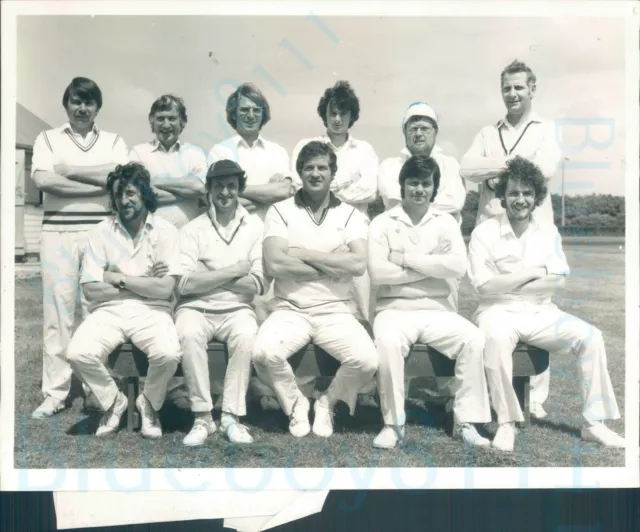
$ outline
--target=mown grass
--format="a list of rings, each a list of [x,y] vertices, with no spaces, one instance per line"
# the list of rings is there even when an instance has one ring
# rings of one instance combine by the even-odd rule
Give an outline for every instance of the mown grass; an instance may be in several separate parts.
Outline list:
[[[256,443],[249,446],[233,446],[220,433],[213,436],[201,448],[184,448],[181,441],[191,426],[191,416],[166,404],[161,413],[164,429],[164,437],[155,443],[144,440],[136,433],[121,432],[107,439],[93,437],[99,416],[83,411],[82,389],[75,382],[71,408],[47,420],[32,420],[29,416],[41,401],[42,300],[40,279],[16,280],[16,331],[15,362],[16,372],[15,467],[20,468],[93,468],[344,467],[619,467],[624,465],[624,451],[608,450],[580,441],[579,430],[581,404],[573,359],[552,358],[551,394],[545,406],[550,415],[543,421],[534,421],[529,428],[518,432],[515,452],[509,456],[489,449],[468,449],[450,437],[451,421],[438,401],[415,389],[407,403],[407,445],[393,451],[377,451],[370,444],[382,425],[378,409],[359,407],[354,419],[339,407],[336,417],[336,433],[327,441],[311,435],[298,442],[287,433],[287,420],[281,412],[262,412],[257,405],[251,403],[245,423],[250,427]],[[625,296],[624,255],[616,246],[575,246],[565,250],[572,270],[565,293],[556,300],[560,307],[594,324],[604,332],[611,377],[623,418],[609,425],[620,434],[624,434],[624,300]],[[476,298],[466,280],[461,285],[460,313],[468,318],[476,307]],[[492,437],[496,427],[491,423],[480,429]]]

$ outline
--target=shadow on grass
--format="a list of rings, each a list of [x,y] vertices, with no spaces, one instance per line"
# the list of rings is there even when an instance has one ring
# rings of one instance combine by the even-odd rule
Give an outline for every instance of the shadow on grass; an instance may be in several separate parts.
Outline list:
[[[536,419],[532,417],[531,420],[531,424],[539,426],[545,428],[549,428],[554,430],[568,435],[574,437],[581,438],[581,433],[579,429],[574,426],[569,425],[563,422],[553,421],[547,418],[541,419]]]

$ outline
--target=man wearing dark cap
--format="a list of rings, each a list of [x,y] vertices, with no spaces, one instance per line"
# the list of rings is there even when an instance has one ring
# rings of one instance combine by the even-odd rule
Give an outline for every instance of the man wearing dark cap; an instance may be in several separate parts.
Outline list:
[[[262,253],[263,223],[257,215],[248,213],[238,200],[246,184],[246,174],[235,162],[223,159],[211,165],[206,176],[206,189],[210,209],[181,228],[180,240],[182,276],[178,286],[180,298],[176,308],[175,321],[184,355],[182,365],[188,390],[191,409],[195,416],[194,426],[182,442],[187,446],[200,446],[217,430],[211,414],[212,406],[207,353],[207,343],[215,339],[228,345],[229,360],[224,381],[221,428],[232,443],[249,443],[253,441],[248,429],[238,419],[246,414],[246,397],[251,371],[251,357],[258,328],[253,300],[255,295],[263,295],[270,281],[263,272]]]

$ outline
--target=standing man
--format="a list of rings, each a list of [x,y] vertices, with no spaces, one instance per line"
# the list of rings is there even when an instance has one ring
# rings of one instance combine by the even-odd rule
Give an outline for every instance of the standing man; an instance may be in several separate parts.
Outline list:
[[[161,438],[162,432],[158,413],[164,401],[169,380],[174,374],[181,356],[178,335],[173,321],[171,301],[177,278],[180,274],[178,231],[172,224],[153,214],[158,204],[150,184],[150,175],[144,167],[136,162],[117,167],[109,176],[107,186],[114,214],[94,227],[88,236],[88,245],[84,256],[81,282],[86,297],[90,304],[90,314],[73,335],[66,356],[74,371],[85,385],[94,393],[104,412],[96,435],[101,436],[115,432],[128,405],[126,396],[120,392],[105,365],[107,357],[116,347],[130,340],[148,356],[149,367],[143,390],[136,401],[142,422],[141,435],[153,439]]]
[[[375,200],[377,193],[377,180],[378,158],[371,144],[354,138],[348,131],[359,120],[360,110],[359,100],[354,90],[347,81],[338,81],[334,86],[326,89],[318,104],[317,111],[326,129],[325,135],[300,141],[294,149],[292,159],[296,161],[301,148],[313,140],[325,142],[333,150],[337,157],[337,173],[331,184],[331,191],[342,201],[356,208],[368,218],[367,209],[369,203]],[[358,306],[359,318],[370,322],[370,280],[366,270],[363,276],[354,278],[354,297]],[[303,185],[294,167],[291,173],[297,190]]]
[[[294,191],[289,173],[290,165],[288,153],[283,147],[265,138],[261,131],[271,118],[269,104],[263,93],[253,83],[243,83],[229,97],[226,104],[226,115],[227,121],[237,134],[214,146],[210,152],[208,160],[209,164],[223,159],[235,161],[246,174],[247,180],[245,188],[239,195],[239,202],[250,213],[256,213],[263,221],[268,209],[271,205],[292,196]],[[268,384],[257,378],[251,378],[251,388],[254,394],[261,397],[261,404],[264,409],[278,409],[278,405]],[[267,304],[274,291],[270,285],[264,295],[257,296],[254,300],[258,323],[262,323],[267,317]]]
[[[128,158],[126,145],[119,135],[100,130],[94,122],[102,106],[102,92],[94,80],[76,76],[63,93],[62,103],[69,120],[62,127],[41,132],[35,140],[32,165],[32,177],[38,189],[44,192],[44,214],[40,247],[43,289],[43,355],[42,390],[45,400],[31,415],[35,418],[46,418],[65,408],[70,389],[72,370],[65,358],[74,323],[77,301],[81,301],[83,317],[87,314],[87,303],[79,289],[80,268],[88,231],[110,215],[106,187],[107,175],[119,164],[124,164]]]
[[[200,147],[183,141],[179,138],[187,123],[187,114],[185,105],[182,99],[173,95],[162,95],[152,105],[148,117],[151,130],[155,137],[152,141],[135,146],[131,151],[130,156],[131,161],[139,162],[145,166],[151,175],[151,182],[158,199],[158,207],[156,215],[170,222],[179,229],[199,215],[199,201],[205,197],[204,183],[207,170],[207,158],[205,153]]]
[[[341,202],[330,190],[337,168],[336,154],[326,143],[313,141],[303,147],[298,156],[296,168],[302,180],[302,189],[293,197],[272,206],[266,216],[263,250],[266,270],[275,280],[275,297],[269,304],[270,314],[259,330],[254,350],[254,362],[268,372],[283,412],[290,417],[289,430],[294,437],[302,437],[310,433],[309,400],[299,391],[293,371],[287,359],[311,341],[342,363],[326,393],[315,401],[313,433],[324,438],[333,434],[333,408],[338,400],[345,401],[353,415],[358,390],[371,379],[378,365],[375,348],[369,335],[355,317],[355,304],[351,295],[352,278],[363,274],[367,261],[366,237],[367,227],[366,217],[356,209]]]
[[[211,166],[206,177],[206,188],[210,209],[186,225],[180,235],[182,278],[179,284],[180,301],[176,313],[176,322],[183,355],[182,365],[188,388],[191,408],[195,416],[195,424],[182,443],[188,446],[202,445],[217,428],[210,413],[213,408],[211,396],[207,351],[207,344],[215,339],[228,345],[229,360],[224,380],[221,427],[231,443],[251,443],[253,440],[246,427],[239,422],[240,417],[246,415],[246,398],[251,372],[251,358],[258,327],[252,303],[255,294],[263,294],[269,283],[263,272],[262,249],[263,223],[257,215],[250,214],[237,201],[246,184],[246,174],[235,162],[222,159]]]
[[[476,136],[470,148],[461,161],[460,176],[479,185],[480,194],[476,222],[476,226],[493,216],[504,213],[504,209],[494,191],[499,173],[505,169],[509,160],[516,156],[520,156],[531,161],[538,166],[547,182],[553,177],[561,159],[561,153],[553,123],[544,120],[532,110],[532,101],[536,93],[536,76],[525,63],[515,60],[501,72],[501,88],[502,98],[507,110],[506,116],[494,124],[484,127]],[[543,418],[547,415],[542,405],[549,396],[550,368],[532,379],[531,402],[531,414],[537,418]],[[536,210],[536,218],[543,223],[554,224],[551,196],[547,195]]]
[[[130,160],[143,164],[150,173],[152,186],[158,198],[158,207],[155,214],[180,229],[188,222],[197,217],[200,211],[199,202],[205,198],[205,176],[207,172],[207,158],[205,153],[200,147],[180,140],[180,136],[188,122],[186,107],[181,98],[169,94],[160,96],[152,105],[148,117],[151,130],[155,137],[152,141],[135,146],[130,153]],[[169,385],[167,398],[179,408],[189,410],[188,392],[183,377],[173,377]]]
[[[466,272],[467,265],[466,250],[458,222],[449,214],[436,211],[433,207],[439,192],[440,170],[434,159],[425,155],[411,156],[401,167],[399,178],[402,203],[379,215],[371,223],[369,233],[369,269],[372,280],[379,287],[374,332],[379,359],[378,382],[384,427],[373,443],[374,447],[393,448],[404,438],[405,398],[404,367],[406,357],[415,343],[424,343],[455,360],[455,382],[457,386],[453,407],[454,417],[454,436],[469,445],[488,446],[490,442],[478,434],[473,424],[489,422],[491,417],[483,360],[484,338],[480,330],[458,314],[451,304],[449,296],[456,283]]]
[[[474,318],[486,337],[485,362],[488,384],[493,406],[497,414],[499,427],[492,445],[502,451],[513,451],[515,439],[515,422],[524,420],[512,383],[513,364],[512,353],[519,340],[548,351],[576,357],[579,368],[580,386],[583,402],[581,435],[584,440],[597,442],[608,447],[624,447],[625,441],[601,422],[606,419],[618,419],[620,415],[607,368],[606,352],[601,331],[580,319],[560,311],[550,299],[557,289],[563,287],[569,270],[556,226],[538,220],[534,213],[547,197],[546,178],[542,171],[530,161],[518,156],[507,162],[494,187],[496,196],[505,212],[483,222],[473,230],[469,247],[469,279],[481,298]]]

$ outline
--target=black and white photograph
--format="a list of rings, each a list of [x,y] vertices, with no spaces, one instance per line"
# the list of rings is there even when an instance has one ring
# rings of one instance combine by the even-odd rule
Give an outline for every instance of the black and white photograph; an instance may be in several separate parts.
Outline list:
[[[253,3],[81,2],[23,7],[11,1],[3,13],[2,160],[2,396],[3,480],[14,489],[94,489],[182,490],[208,479],[205,489],[581,487],[638,486],[638,16],[631,3],[585,2],[536,11],[534,3],[364,3]]]

